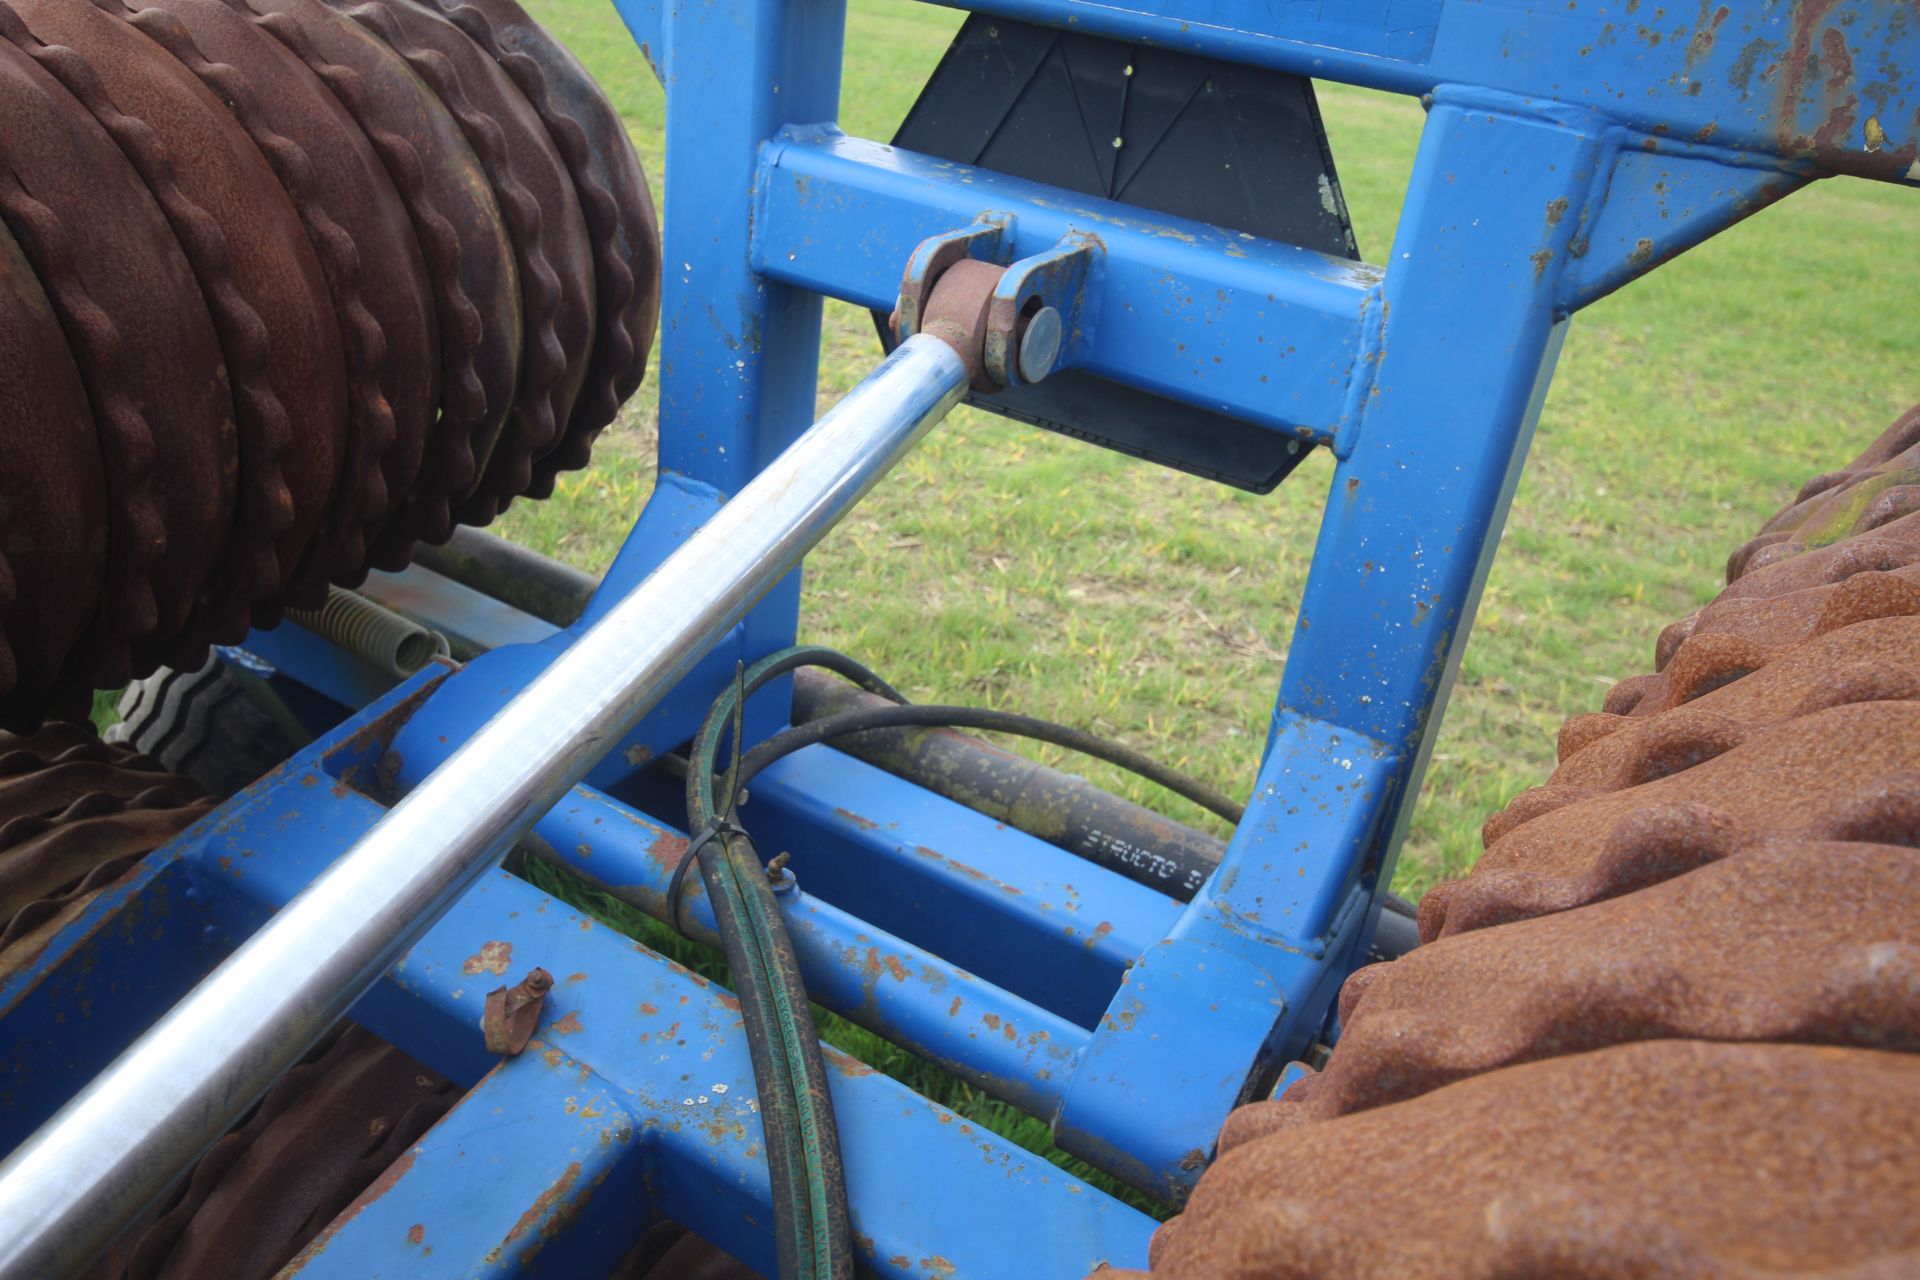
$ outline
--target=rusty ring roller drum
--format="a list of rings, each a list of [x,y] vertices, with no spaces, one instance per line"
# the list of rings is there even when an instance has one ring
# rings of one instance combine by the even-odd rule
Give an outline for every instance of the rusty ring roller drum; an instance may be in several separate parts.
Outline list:
[[[132,675],[131,643],[156,631],[163,591],[169,612],[183,617],[178,553],[167,557],[171,518],[180,515],[187,546],[195,523],[177,497],[161,498],[174,476],[216,453],[209,443],[232,435],[231,400],[217,336],[193,272],[151,192],[98,122],[51,74],[5,36],[15,14],[0,12],[0,214],[52,304],[90,398],[108,499],[106,573],[86,632],[62,660],[62,673],[49,682],[0,692],[0,715],[36,720],[51,700],[71,704],[76,693]],[[17,599],[7,624],[10,648],[27,648],[16,636],[44,616],[40,603]],[[10,488],[45,484],[47,479],[9,469]]]
[[[661,284],[658,229],[643,174],[617,116],[577,62],[510,2],[434,5],[396,0],[0,0],[0,439],[13,447],[0,508],[0,725],[83,714],[90,694],[168,665],[197,667],[210,643],[231,643],[377,568],[403,568],[417,540],[445,540],[457,522],[487,522],[517,496],[548,494],[556,471],[578,467],[644,372]]]
[[[513,0],[432,0],[442,13],[497,60],[539,114],[568,168],[593,240],[597,314],[594,347],[585,381],[560,446],[537,464],[528,497],[548,497],[558,472],[585,468],[594,442],[642,382],[657,320],[661,279],[660,240],[652,196],[620,119],[583,66]]]
[[[106,489],[99,444],[84,384],[53,307],[16,240],[0,222],[0,451],[20,473],[46,478],[45,483],[19,487],[0,506],[0,687],[18,683],[31,688],[50,683],[66,653],[87,627],[106,569]],[[7,613],[25,600],[31,625],[15,628],[16,648],[8,645]]]
[[[337,485],[294,571],[298,582],[285,595],[300,601],[323,595],[327,576],[362,565],[368,531],[387,516],[417,469],[437,393],[437,344],[422,257],[390,180],[356,125],[302,62],[219,0],[180,0],[163,8],[144,0],[99,0],[178,60],[230,109],[290,198],[321,269],[339,333],[345,379],[345,446]],[[228,611],[213,632],[183,637],[187,653],[210,638],[230,643],[245,631],[245,618]],[[259,482],[283,485],[281,476],[265,472]]]
[[[195,525],[168,516],[169,554],[214,549],[215,559],[191,579],[193,619],[162,614],[159,628],[143,650],[148,665],[164,656],[174,635],[206,627],[207,613],[295,588],[297,564],[335,499],[347,446],[343,361],[338,327],[319,263],[288,197],[255,145],[225,105],[180,63],[122,19],[91,5],[58,0],[13,0],[12,7],[39,40],[78,56],[41,55],[46,65],[83,101],[120,145],[158,200],[198,279],[220,338],[237,436],[189,471],[183,459],[175,482],[189,495],[211,493],[216,468],[225,509],[194,509]],[[243,456],[253,483],[233,499]],[[300,343],[272,340],[274,334],[301,334]]]
[[[442,413],[414,490],[374,540],[374,564],[405,563],[405,551],[417,538],[443,539],[452,529],[451,503],[472,493],[506,423],[518,381],[523,332],[517,269],[499,206],[483,167],[449,110],[399,55],[375,36],[316,0],[228,0],[304,61],[354,117],[379,153],[408,211],[436,290],[442,362]]]
[[[404,59],[449,109],[489,176],[516,257],[523,326],[523,353],[515,399],[504,431],[474,493],[454,513],[460,523],[487,524],[505,502],[529,488],[534,462],[553,450],[581,389],[593,340],[594,294],[591,247],[587,227],[570,179],[535,111],[498,65],[456,27],[431,10],[403,0],[325,0],[332,7],[375,34]]]

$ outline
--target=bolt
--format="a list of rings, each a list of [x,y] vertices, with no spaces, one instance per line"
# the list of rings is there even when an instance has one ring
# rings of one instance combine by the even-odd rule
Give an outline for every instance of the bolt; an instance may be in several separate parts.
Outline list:
[[[1038,383],[1052,372],[1059,355],[1062,333],[1062,322],[1059,312],[1054,307],[1044,307],[1027,323],[1019,345],[1018,364],[1021,380],[1027,383]]]

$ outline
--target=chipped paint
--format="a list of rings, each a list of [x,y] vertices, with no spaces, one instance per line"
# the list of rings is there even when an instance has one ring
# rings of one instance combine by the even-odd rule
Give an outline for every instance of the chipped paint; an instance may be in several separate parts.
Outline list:
[[[478,952],[463,961],[462,972],[471,975],[490,973],[496,975],[504,975],[512,962],[512,944],[504,941],[486,941]]]

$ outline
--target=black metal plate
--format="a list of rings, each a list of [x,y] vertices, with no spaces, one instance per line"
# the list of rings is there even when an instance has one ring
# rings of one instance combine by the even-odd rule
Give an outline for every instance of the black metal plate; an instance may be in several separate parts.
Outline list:
[[[1309,79],[1284,73],[1236,65],[976,14],[969,17],[892,141],[917,152],[1351,259],[1358,252]],[[1253,492],[1270,492],[1308,452],[1300,441],[1270,430],[1067,369],[1040,383],[968,400],[982,408]],[[883,317],[875,315],[884,341],[891,341]]]

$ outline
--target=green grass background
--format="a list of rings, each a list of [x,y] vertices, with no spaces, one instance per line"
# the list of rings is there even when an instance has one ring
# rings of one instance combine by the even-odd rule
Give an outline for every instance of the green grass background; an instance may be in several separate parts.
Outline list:
[[[1611,682],[1648,668],[1658,629],[1714,594],[1725,556],[1807,477],[1847,460],[1920,395],[1920,201],[1907,191],[1836,179],[1801,193],[1580,314],[1573,325],[1400,862],[1397,887],[1411,895],[1468,867],[1478,852],[1480,822],[1551,770],[1559,721],[1595,707]],[[1330,473],[1319,454],[1272,496],[1252,497],[971,411],[960,412],[889,478],[810,560],[803,637],[855,652],[915,697],[1013,708],[1106,732],[1242,795],[1253,777]],[[564,478],[553,501],[518,504],[498,528],[504,535],[592,570],[606,564],[653,484],[653,378],[584,472]],[[853,0],[840,123],[852,134],[888,137],[941,53],[960,15],[906,0]],[[1323,85],[1320,100],[1364,256],[1384,259],[1423,117],[1414,101]],[[624,115],[659,192],[664,97],[606,0],[528,0],[530,8],[585,60]],[[1048,1151],[1046,1129],[839,1020],[824,1018],[828,1039],[1035,1150]],[[867,315],[830,303],[819,391],[823,407],[852,386],[877,358]],[[535,879],[710,973],[717,965],[615,903],[536,865]],[[1110,788],[1204,826],[1205,816],[1127,776],[1066,761]]]
[[[1815,185],[1576,316],[1399,865],[1398,887],[1412,894],[1471,865],[1482,820],[1551,769],[1557,723],[1596,704],[1610,682],[1648,668],[1658,629],[1713,595],[1726,554],[1808,476],[1842,463],[1920,396],[1920,201],[1909,191],[1841,178]],[[857,653],[914,696],[1014,708],[1110,733],[1243,795],[1253,777],[1331,470],[1319,453],[1273,495],[1253,497],[968,410],[934,433],[810,559],[803,636]],[[500,525],[504,535],[594,570],[605,565],[653,483],[653,377],[585,472],[563,479],[554,501],[519,504]],[[852,0],[840,123],[860,136],[889,137],[961,19],[954,11],[904,0]],[[1320,101],[1364,256],[1384,260],[1423,116],[1414,100],[1323,84]],[[585,60],[624,115],[659,193],[664,94],[605,0],[529,0],[529,7]],[[823,407],[852,386],[877,358],[866,313],[830,302],[820,384]],[[1105,785],[1196,823],[1201,813],[1126,776],[1071,763]]]

